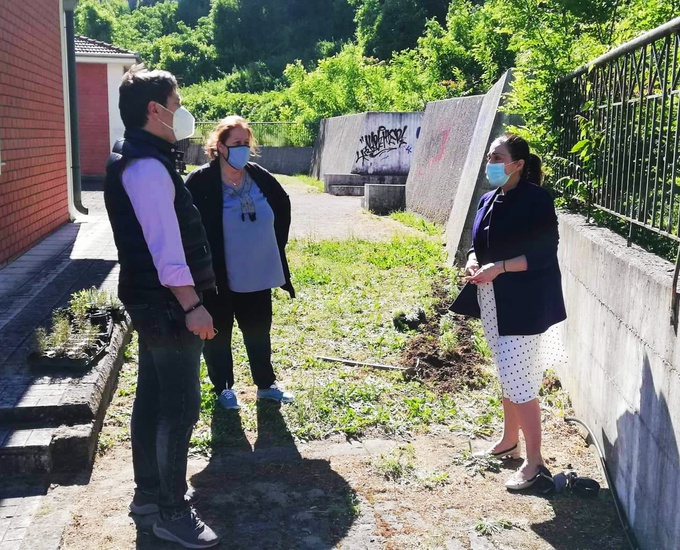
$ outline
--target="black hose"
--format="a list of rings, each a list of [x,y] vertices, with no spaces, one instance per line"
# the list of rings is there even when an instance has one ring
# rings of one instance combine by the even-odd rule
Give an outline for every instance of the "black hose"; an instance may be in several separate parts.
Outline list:
[[[595,437],[589,426],[583,421],[574,417],[565,417],[564,421],[568,423],[579,423],[588,433],[588,437],[585,442],[595,446],[606,480],[607,484],[611,491],[616,511],[620,522],[623,528],[629,547],[633,550],[639,550],[635,536],[624,512],[621,507],[612,481],[609,474],[604,455],[598,441]]]

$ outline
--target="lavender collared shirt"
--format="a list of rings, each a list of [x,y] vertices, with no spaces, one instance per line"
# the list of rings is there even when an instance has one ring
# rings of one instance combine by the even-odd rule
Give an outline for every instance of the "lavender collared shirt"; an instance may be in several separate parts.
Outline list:
[[[170,175],[164,165],[159,160],[152,158],[133,159],[122,172],[122,184],[129,198],[155,265],[161,284],[166,287],[195,286],[185,257],[178,220],[174,209],[175,189]]]

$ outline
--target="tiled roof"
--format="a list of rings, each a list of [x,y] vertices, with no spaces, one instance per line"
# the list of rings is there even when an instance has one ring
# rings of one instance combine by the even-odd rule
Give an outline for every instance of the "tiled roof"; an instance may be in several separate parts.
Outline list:
[[[137,57],[137,53],[129,50],[125,49],[100,41],[83,36],[75,35],[75,51],[76,55],[100,56],[107,57]]]

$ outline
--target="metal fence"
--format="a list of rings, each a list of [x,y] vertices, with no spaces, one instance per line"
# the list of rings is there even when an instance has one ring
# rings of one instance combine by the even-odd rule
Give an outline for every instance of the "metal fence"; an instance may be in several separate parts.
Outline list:
[[[592,208],[599,209],[627,222],[629,243],[635,226],[680,242],[680,173],[678,169],[680,120],[680,17],[668,23],[618,48],[559,80],[555,89],[555,128],[559,133],[559,142],[553,165],[552,185],[566,196],[579,198],[586,203],[589,217]],[[680,254],[676,263],[676,283],[680,264]]]
[[[680,96],[680,17],[596,60],[585,67],[559,80],[555,93],[556,128],[561,132],[554,170],[554,185],[566,195],[579,196],[590,205],[627,220],[631,226],[636,225],[661,233],[680,242],[680,182],[677,164]]]
[[[313,146],[316,138],[316,127],[294,122],[248,122],[259,145],[267,147],[302,147]],[[186,170],[186,165],[192,165],[203,164],[207,158],[203,152],[203,146],[210,133],[217,123],[204,121],[196,123],[195,132],[192,137],[178,142],[178,149],[180,153],[178,163],[178,168],[183,175]]]
[[[309,146],[313,146],[316,137],[316,133],[311,127],[301,123],[291,122],[249,122],[255,138],[261,146],[281,147],[288,146],[300,147]],[[198,143],[203,144],[211,131],[217,123],[215,122],[197,122],[195,135],[189,139],[194,143]]]

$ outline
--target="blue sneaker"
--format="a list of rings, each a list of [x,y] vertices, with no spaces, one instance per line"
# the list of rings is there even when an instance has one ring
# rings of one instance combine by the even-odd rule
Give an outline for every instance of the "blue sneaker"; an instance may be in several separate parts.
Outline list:
[[[294,395],[291,393],[280,388],[276,384],[272,384],[269,389],[257,389],[257,399],[266,399],[283,403],[290,403],[294,401]]]
[[[231,389],[224,389],[218,397],[218,401],[221,406],[225,409],[230,410],[235,410],[240,408],[235,392]]]

